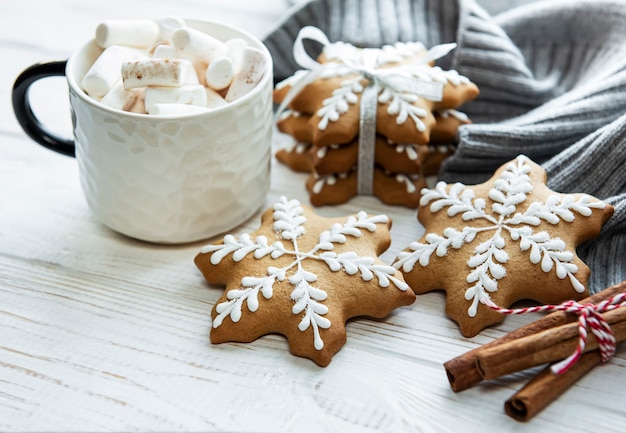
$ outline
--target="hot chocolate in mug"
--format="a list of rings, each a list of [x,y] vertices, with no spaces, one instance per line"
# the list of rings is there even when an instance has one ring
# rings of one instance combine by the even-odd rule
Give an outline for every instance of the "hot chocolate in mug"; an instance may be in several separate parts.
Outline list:
[[[133,238],[158,243],[183,243],[205,239],[229,230],[244,222],[263,206],[269,188],[272,122],[272,62],[267,48],[256,38],[236,28],[209,21],[185,20],[185,24],[223,41],[239,37],[265,55],[267,68],[260,82],[249,93],[221,107],[200,113],[180,115],[147,115],[112,109],[86,95],[79,84],[102,50],[92,39],[66,61],[37,64],[23,71],[14,84],[13,103],[15,114],[24,131],[38,143],[57,152],[76,157],[79,168],[80,183],[90,209],[103,224],[118,232]],[[74,135],[74,141],[58,137],[43,126],[31,110],[28,88],[37,80],[54,75],[67,77]]]

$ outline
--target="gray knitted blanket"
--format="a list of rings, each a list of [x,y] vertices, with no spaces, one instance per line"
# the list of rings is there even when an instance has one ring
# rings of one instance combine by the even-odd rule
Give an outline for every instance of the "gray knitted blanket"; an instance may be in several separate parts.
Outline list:
[[[461,0],[312,0],[294,9],[264,41],[273,55],[276,79],[286,78],[299,68],[291,56],[293,43],[301,27],[312,24],[324,31],[331,41],[345,41],[361,46],[377,47],[398,41],[421,41],[428,47],[439,43],[456,42],[458,47],[440,63],[445,68],[454,68],[477,84],[482,91],[478,99],[462,107],[475,123],[459,128],[457,153],[445,162],[440,173],[442,180],[473,184],[483,182],[502,164],[522,153],[542,164],[548,174],[548,187],[563,193],[586,192],[615,206],[615,213],[605,226],[600,237],[579,247],[578,254],[593,269],[589,284],[592,294],[626,278],[626,0],[578,0],[529,2],[518,0],[514,2]],[[503,3],[519,6],[503,10]]]

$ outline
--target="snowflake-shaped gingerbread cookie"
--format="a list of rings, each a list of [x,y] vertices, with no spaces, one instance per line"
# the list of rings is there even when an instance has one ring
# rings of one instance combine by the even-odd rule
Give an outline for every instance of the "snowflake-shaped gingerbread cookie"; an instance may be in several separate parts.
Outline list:
[[[323,218],[314,214],[310,208],[301,206],[299,201],[282,198],[263,214],[261,227],[253,233],[239,236],[227,235],[222,242],[204,246],[194,261],[209,283],[226,285],[225,292],[213,308],[211,338],[212,343],[232,342],[250,342],[266,334],[277,333],[287,337],[291,352],[296,355],[310,358],[322,367],[328,365],[333,355],[342,347],[346,340],[345,321],[356,316],[386,317],[395,308],[413,303],[415,297],[399,271],[377,258],[390,244],[389,228],[391,223],[386,215],[371,216],[363,212],[344,218]]]
[[[482,184],[469,187],[460,183],[449,185],[440,181],[434,189],[423,189],[417,216],[427,231],[420,240],[412,243],[396,259],[394,266],[402,271],[407,282],[417,294],[439,289],[445,290],[447,295],[446,308],[447,315],[458,323],[462,334],[468,337],[474,336],[485,327],[503,321],[503,315],[488,308],[483,302],[490,300],[498,306],[507,307],[519,300],[531,300],[545,304],[555,304],[571,299],[581,299],[587,295],[587,282],[590,270],[576,255],[576,246],[599,235],[603,223],[614,213],[611,206],[589,195],[556,193],[546,187],[546,171],[523,155],[499,168],[490,180]]]

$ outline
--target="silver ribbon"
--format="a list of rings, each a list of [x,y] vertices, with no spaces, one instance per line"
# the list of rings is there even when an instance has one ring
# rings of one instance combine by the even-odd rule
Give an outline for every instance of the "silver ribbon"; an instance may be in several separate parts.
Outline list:
[[[358,151],[357,180],[357,192],[361,195],[372,195],[373,191],[375,167],[376,125],[376,121],[378,106],[378,95],[382,86],[415,94],[434,101],[441,101],[443,89],[442,84],[394,74],[385,75],[366,69],[360,68],[360,74],[370,82],[361,95]]]
[[[357,174],[357,188],[358,194],[369,195],[373,193],[375,157],[376,129],[376,120],[378,105],[378,97],[381,87],[388,87],[399,93],[412,93],[433,101],[441,101],[443,90],[442,84],[402,75],[398,71],[404,65],[377,70],[369,65],[359,65],[346,58],[339,58],[341,65],[359,74],[369,82],[361,95],[360,110],[359,139]],[[309,39],[318,42],[324,47],[331,44],[326,35],[319,28],[308,26],[301,29],[294,43],[293,54],[295,61],[309,72],[300,79],[294,83],[278,108],[275,118],[277,120],[293,99],[297,95],[309,84],[316,80],[327,65],[320,64],[305,51],[303,41]],[[419,62],[424,64],[442,57],[455,48],[456,43],[433,46]]]
[[[373,195],[375,164],[376,122],[379,87],[378,83],[374,79],[365,89],[361,97],[358,148],[357,181],[357,193],[361,195]]]

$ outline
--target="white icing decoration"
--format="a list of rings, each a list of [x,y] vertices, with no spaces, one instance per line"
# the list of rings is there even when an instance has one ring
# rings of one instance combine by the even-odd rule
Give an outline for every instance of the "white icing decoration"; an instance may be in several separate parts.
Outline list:
[[[291,310],[294,315],[303,314],[298,327],[302,332],[312,327],[315,350],[322,350],[324,343],[320,334],[320,329],[328,329],[332,323],[323,316],[328,313],[328,307],[322,303],[329,296],[326,292],[314,285],[318,278],[316,274],[307,270],[305,265],[307,260],[316,260],[325,263],[332,272],[342,271],[349,275],[360,275],[365,282],[377,278],[379,287],[386,288],[392,284],[402,291],[408,290],[408,285],[394,276],[396,269],[392,266],[377,264],[374,257],[362,256],[355,252],[345,252],[338,254],[334,251],[335,245],[347,243],[348,237],[359,238],[364,230],[375,232],[378,224],[385,224],[389,221],[386,215],[369,216],[364,212],[360,212],[355,216],[349,216],[344,224],[334,223],[331,227],[320,234],[317,244],[309,252],[299,251],[298,238],[305,233],[306,218],[302,215],[304,211],[299,202],[282,197],[274,205],[274,220],[273,229],[281,240],[270,244],[266,236],[259,236],[254,239],[248,234],[243,234],[237,239],[231,235],[225,236],[222,245],[207,245],[201,249],[201,253],[212,253],[211,264],[217,265],[230,254],[236,263],[251,255],[256,259],[275,259],[285,256],[293,257],[292,262],[282,267],[268,266],[264,276],[247,276],[242,279],[240,288],[228,291],[227,300],[216,306],[217,315],[212,323],[214,328],[219,327],[228,315],[233,322],[238,322],[242,314],[242,307],[245,302],[251,314],[259,309],[258,297],[259,293],[266,299],[272,299],[274,282],[287,280],[294,287],[289,297],[295,302]],[[292,244],[293,249],[287,249],[283,242]]]
[[[456,150],[456,146],[451,144],[448,144],[443,143],[439,144],[429,144],[428,147],[430,153],[435,153],[437,152],[445,154],[452,152]]]
[[[311,148],[312,144],[311,143],[301,142],[293,139],[291,140],[287,140],[283,143],[282,148],[286,151],[290,153],[294,152],[298,154],[303,154],[307,152]]]
[[[351,61],[357,61],[359,49],[353,45],[345,42],[340,41],[324,46],[323,53],[327,62],[335,60],[348,59]]]
[[[310,143],[298,142],[295,147],[294,150],[296,154],[302,155],[308,152],[311,146],[311,144]]]
[[[415,193],[417,189],[414,184],[414,179],[412,179],[409,175],[403,174],[396,174],[396,180],[401,183],[404,183],[406,187],[406,192],[410,194],[411,194]]]
[[[316,174],[317,178],[313,186],[312,191],[315,194],[320,194],[326,185],[335,185],[337,181],[337,177],[332,174],[325,175],[319,176],[321,175]]]
[[[328,153],[329,150],[331,149],[335,150],[340,148],[340,144],[330,144],[332,145],[324,146],[322,147],[317,150],[316,155],[317,158],[322,159],[326,157]]]
[[[375,62],[370,64],[375,67],[384,67],[392,64],[396,64],[408,59],[413,58],[420,54],[426,54],[426,49],[422,43],[418,42],[398,42],[393,45],[385,45],[379,49],[367,49],[370,53],[375,52]],[[323,51],[326,61],[341,61],[348,60],[357,64],[364,64],[364,54],[365,50],[358,48],[348,43],[342,42],[335,42],[325,47]]]
[[[493,232],[493,236],[475,247],[467,263],[472,270],[467,276],[467,283],[474,284],[465,291],[465,299],[472,302],[468,310],[468,316],[475,317],[479,303],[490,298],[489,294],[498,290],[498,281],[506,276],[505,266],[509,259],[503,234],[508,233],[511,240],[519,243],[520,251],[528,251],[529,262],[540,267],[545,274],[554,271],[559,280],[568,278],[576,291],[581,294],[586,288],[574,275],[579,269],[573,262],[574,253],[566,250],[566,243],[558,238],[553,238],[545,231],[536,232],[532,229],[543,221],[556,225],[562,221],[569,222],[575,220],[575,213],[586,217],[592,215],[592,209],[604,209],[605,203],[591,200],[589,196],[583,196],[577,200],[571,195],[549,197],[544,203],[532,202],[523,213],[517,211],[518,206],[526,201],[533,188],[528,175],[531,170],[527,157],[521,155],[508,164],[489,192],[489,197],[493,202],[489,213],[486,200],[482,198],[476,198],[473,190],[460,183],[453,184],[447,193],[445,182],[439,182],[434,189],[423,188],[420,206],[429,205],[432,213],[446,209],[449,217],[461,215],[463,221],[482,220],[488,225],[477,227],[463,227],[460,231],[451,227],[444,229],[442,234],[428,233],[425,238],[426,243],[412,242],[406,250],[399,254],[394,266],[409,273],[417,263],[424,267],[428,266],[433,253],[440,258],[446,256],[449,248],[459,249],[473,241],[478,233]]]
[[[324,100],[323,105],[317,112],[317,114],[320,118],[318,125],[319,130],[326,130],[329,121],[335,122],[339,119],[340,115],[346,113],[349,108],[349,104],[356,104],[358,101],[357,93],[363,92],[364,88],[360,83],[360,79],[344,81],[341,86],[333,91],[333,96]]]
[[[399,154],[405,153],[410,160],[414,161],[418,159],[419,155],[416,149],[417,145],[408,143],[395,144],[388,140],[387,143],[394,147],[395,151]]]
[[[431,67],[428,65],[419,64],[414,66],[408,65],[405,69],[413,76],[420,79],[428,81],[439,82],[444,84],[449,83],[454,86],[458,86],[462,84],[466,84],[470,82],[469,78],[459,74],[456,70],[444,70],[437,66]]]
[[[420,42],[398,42],[393,45],[386,45],[381,48],[381,53],[379,57],[379,65],[383,65],[393,63],[399,63],[409,58],[417,56],[419,54],[426,54],[427,51],[424,45]]]
[[[387,110],[388,114],[396,117],[396,124],[400,125],[406,122],[409,117],[414,121],[417,129],[421,132],[425,131],[426,126],[420,117],[426,117],[428,113],[425,109],[412,105],[419,98],[415,95],[397,92],[389,87],[384,87],[377,100],[381,103],[389,103]]]
[[[469,117],[464,113],[454,109],[446,109],[442,110],[436,111],[439,116],[444,118],[453,117],[460,121],[465,122],[469,121]]]

